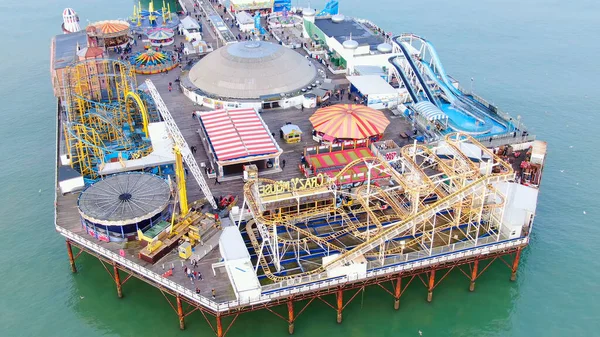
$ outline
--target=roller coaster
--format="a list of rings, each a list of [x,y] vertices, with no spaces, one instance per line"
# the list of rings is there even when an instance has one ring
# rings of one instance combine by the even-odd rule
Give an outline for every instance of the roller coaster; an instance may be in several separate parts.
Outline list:
[[[70,155],[71,166],[84,176],[89,182],[97,179],[104,163],[118,161],[122,163],[127,160],[140,158],[149,154],[152,150],[148,132],[148,123],[159,121],[159,116],[149,95],[137,89],[134,71],[129,64],[117,60],[105,59],[93,59],[79,62],[66,69],[64,80],[68,89],[65,96],[66,117],[63,121],[63,129],[67,153]]]
[[[408,92],[411,100],[415,105],[420,102],[427,101],[447,115],[449,127],[455,131],[466,133],[476,136],[499,134],[512,132],[514,128],[510,122],[505,120],[496,114],[495,108],[487,106],[476,100],[470,95],[465,93],[455,86],[450,78],[446,73],[438,55],[433,45],[422,37],[412,34],[403,34],[393,38],[394,52],[402,55],[402,57],[393,57],[389,59],[392,68]]]
[[[366,261],[367,271],[387,265],[412,253],[430,256],[457,243],[476,243],[484,238],[502,240],[500,229],[505,207],[505,196],[495,188],[494,184],[512,179],[514,175],[512,167],[486,148],[471,136],[463,133],[449,133],[439,146],[444,146],[444,159],[436,154],[437,149],[415,144],[403,147],[399,158],[389,163],[377,157],[357,159],[349,164],[334,177],[320,175],[306,179],[278,182],[261,178],[247,183],[244,188],[244,207],[250,211],[252,219],[248,221],[238,220],[259,278],[264,282],[290,282],[294,284],[322,278],[338,269],[358,261]],[[340,189],[349,174],[356,174],[351,170],[356,164],[368,167],[364,184],[349,190]],[[461,150],[464,145],[481,151],[483,160],[477,162],[470,158]],[[378,181],[370,181],[373,170],[377,171]]]

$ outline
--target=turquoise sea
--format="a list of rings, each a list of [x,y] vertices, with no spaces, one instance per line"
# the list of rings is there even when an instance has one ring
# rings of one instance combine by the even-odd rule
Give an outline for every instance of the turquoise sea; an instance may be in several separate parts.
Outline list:
[[[516,283],[509,282],[509,270],[500,263],[494,265],[478,280],[476,292],[468,293],[468,280],[459,273],[453,273],[435,290],[433,303],[426,303],[426,289],[415,281],[402,298],[400,311],[393,311],[393,299],[378,287],[369,288],[344,310],[344,323],[337,325],[334,311],[321,302],[315,302],[297,319],[295,336],[419,336],[419,329],[423,336],[600,336],[600,262],[598,250],[600,240],[598,158],[600,123],[598,90],[600,43],[600,2],[589,0],[517,0],[457,1],[339,0],[342,13],[374,20],[384,29],[395,33],[413,32],[432,40],[448,72],[468,87],[472,77],[475,91],[514,115],[520,115],[535,135],[549,142],[549,153],[530,247],[525,250]],[[52,0],[48,1],[4,0],[0,2],[2,47],[0,54],[0,197],[0,336],[211,336],[212,332],[198,312],[186,318],[187,330],[179,331],[177,317],[159,291],[133,279],[124,286],[125,299],[118,299],[113,285],[98,260],[83,255],[78,261],[79,274],[70,274],[64,241],[53,230],[55,103],[49,80],[49,48],[51,36],[60,33],[61,14],[64,7],[74,7],[82,21],[126,17],[132,10],[131,0]],[[267,311],[242,315],[229,331],[228,336],[287,336],[287,324]],[[311,6],[321,9],[325,1],[312,1]]]

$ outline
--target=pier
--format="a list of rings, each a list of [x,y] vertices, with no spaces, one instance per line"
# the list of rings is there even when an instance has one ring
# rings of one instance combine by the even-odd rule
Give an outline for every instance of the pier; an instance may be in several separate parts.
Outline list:
[[[105,76],[106,81],[120,81],[109,100],[122,100],[127,116],[121,118],[119,127],[134,135],[140,150],[127,148],[130,161],[149,154],[148,141],[156,150],[159,146],[148,119],[153,119],[156,125],[172,118],[178,130],[176,135],[167,125],[161,134],[163,141],[173,141],[173,153],[157,166],[157,172],[173,165],[175,185],[184,189],[173,194],[166,205],[144,212],[143,220],[160,229],[173,228],[190,213],[206,220],[213,197],[234,196],[238,202],[228,208],[229,214],[219,220],[213,213],[211,222],[196,224],[198,237],[186,236],[187,232],[160,239],[166,254],[153,263],[139,253],[158,241],[131,239],[141,233],[139,216],[122,226],[119,241],[100,236],[102,223],[80,209],[80,193],[61,193],[59,177],[65,150],[76,148],[79,156],[90,153],[89,144],[76,144],[74,135],[64,131],[64,125],[75,117],[89,120],[99,110],[85,90],[102,92],[102,82],[71,85],[77,89],[58,101],[55,225],[57,231],[65,240],[71,272],[78,273],[78,259],[83,252],[98,259],[115,285],[115,296],[127,301],[127,281],[134,277],[156,288],[166,299],[176,315],[180,329],[185,329],[186,317],[197,310],[217,337],[225,336],[240,314],[264,309],[288,323],[288,334],[294,334],[296,320],[317,300],[334,310],[337,324],[343,322],[345,308],[368,287],[380,287],[390,296],[389,309],[399,310],[405,290],[414,282],[423,286],[423,300],[432,303],[436,289],[451,272],[465,275],[465,288],[473,292],[478,279],[493,263],[507,265],[506,279],[515,282],[522,250],[528,245],[534,217],[541,167],[531,185],[526,187],[524,163],[535,138],[527,134],[495,136],[487,140],[459,132],[449,132],[431,144],[417,143],[416,134],[428,134],[429,128],[416,130],[417,122],[396,109],[383,109],[383,115],[390,123],[375,143],[369,138],[332,144],[313,141],[311,133],[313,125],[308,118],[320,108],[297,106],[261,110],[259,116],[280,149],[279,164],[259,169],[258,178],[243,182],[241,172],[216,178],[206,169],[197,174],[185,155],[191,154],[198,167],[209,168],[216,160],[198,114],[212,109],[193,102],[184,92],[194,91],[185,79],[191,68],[185,62],[170,71],[152,75],[135,75],[107,61],[86,61],[103,63],[104,68],[93,76]],[[200,20],[205,27],[203,40],[214,47],[236,43],[236,28],[215,29],[224,23],[211,3],[206,1],[198,8],[205,15]],[[227,249],[219,245],[221,236],[228,231],[241,241],[252,270],[240,270],[253,275],[238,279],[228,270]],[[97,172],[86,166],[95,179],[110,179],[109,169],[121,170],[127,160],[120,154],[102,161]],[[309,57],[304,49],[297,49],[313,67],[327,74],[333,87],[346,88],[349,84],[344,75],[330,73],[324,65]],[[295,124],[303,133],[301,142],[289,143],[278,137],[281,126]],[[134,85],[145,83],[155,106],[145,107]],[[193,251],[183,259],[178,251],[184,238],[192,238]],[[112,135],[121,132],[98,116],[92,120]],[[355,99],[343,95],[329,98],[329,104],[352,104]],[[258,285],[245,295],[236,282],[250,280]],[[185,10],[193,14],[194,1],[181,0]],[[122,201],[134,197],[127,191],[119,191]],[[113,108],[112,115],[118,115],[122,105],[104,105]],[[527,197],[531,199],[520,209],[514,204]],[[109,50],[106,57],[115,60],[120,56]],[[87,114],[70,111],[74,107],[87,109]],[[288,315],[277,312],[275,307],[284,307]],[[175,36],[175,46],[184,40],[182,36]],[[508,214],[519,219],[507,224]],[[190,277],[185,269],[193,270],[198,276]],[[116,80],[110,78],[109,69],[114,69]],[[412,63],[413,73],[418,74],[418,67]],[[505,144],[511,144],[510,151],[503,151]],[[436,93],[426,90],[433,101]],[[141,41],[133,52],[143,49]],[[121,140],[115,136],[113,147]],[[176,219],[177,207],[182,219]]]

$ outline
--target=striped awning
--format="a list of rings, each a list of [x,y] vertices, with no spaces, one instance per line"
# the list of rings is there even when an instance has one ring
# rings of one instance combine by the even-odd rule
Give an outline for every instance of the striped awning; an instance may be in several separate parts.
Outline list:
[[[428,101],[422,101],[414,105],[415,110],[429,121],[439,120],[448,118],[446,114],[435,105]]]
[[[383,134],[386,128],[390,123],[382,112],[363,105],[349,104],[339,104],[319,109],[309,118],[315,130],[316,130],[334,138],[343,139],[364,139],[373,136]]]
[[[254,109],[241,108],[239,109],[226,109],[204,112],[197,112],[201,122],[208,137],[209,142],[218,161],[223,161],[234,160],[248,157],[273,154],[277,154],[280,150],[268,130],[262,119]]]
[[[112,35],[121,33],[125,34],[129,32],[129,25],[126,21],[112,20],[106,20],[108,21],[103,21],[92,24],[98,29],[99,29],[102,34],[107,35]]]

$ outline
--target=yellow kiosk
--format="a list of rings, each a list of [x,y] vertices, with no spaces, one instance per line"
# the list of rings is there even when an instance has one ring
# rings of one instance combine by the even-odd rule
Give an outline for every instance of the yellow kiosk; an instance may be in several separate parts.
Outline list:
[[[258,169],[256,165],[254,164],[243,165],[244,172],[243,170],[243,178],[244,182],[253,181],[258,179]]]
[[[280,136],[284,139],[286,143],[297,143],[301,141],[301,137],[302,133],[301,129],[296,125],[292,124],[287,124],[280,128]]]

